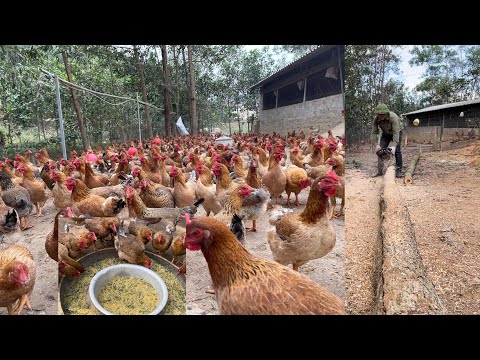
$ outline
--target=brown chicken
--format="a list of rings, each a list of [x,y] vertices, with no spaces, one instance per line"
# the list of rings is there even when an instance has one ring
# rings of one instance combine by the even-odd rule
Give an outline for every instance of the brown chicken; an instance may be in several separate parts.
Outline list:
[[[72,209],[77,215],[88,214],[93,217],[107,217],[116,216],[126,205],[125,201],[117,197],[112,197],[104,198],[98,195],[93,194],[92,192],[81,180],[68,177],[65,181],[68,190],[72,192],[71,196],[72,202]]]
[[[232,157],[231,162],[234,167],[233,170],[237,178],[246,178],[248,172],[245,167],[244,162],[242,157],[235,154]]]
[[[267,155],[265,151],[260,147],[252,147],[252,156],[255,160],[257,163],[258,169],[258,173],[262,178],[264,175],[268,170],[269,166],[269,162],[267,159]]]
[[[327,159],[326,163],[332,166],[333,171],[336,173],[337,177],[340,181],[342,187],[338,189],[334,195],[330,197],[331,205],[331,209],[330,218],[338,217],[345,215],[344,211],[345,199],[345,167],[344,169],[345,163],[343,157],[339,155],[333,154]],[[336,205],[336,197],[341,198],[341,207],[338,213],[334,213]]]
[[[212,178],[209,169],[200,162],[196,166],[196,172],[198,173],[198,177],[196,181],[196,185],[195,192],[196,198],[204,198],[205,200],[203,204],[207,217],[212,212],[216,214],[221,210],[222,206],[219,201],[216,194],[216,186],[212,182]]]
[[[173,194],[175,201],[175,205],[178,207],[183,207],[192,205],[195,201],[196,198],[195,193],[196,184],[195,181],[195,177],[192,172],[187,182],[186,174],[182,173],[178,168],[172,167],[170,171],[170,175],[174,180],[174,185]]]
[[[323,257],[331,251],[336,242],[336,233],[327,216],[328,198],[336,193],[337,188],[341,187],[340,181],[332,171],[324,177],[317,179],[313,182],[305,208],[302,212],[292,212],[288,209],[282,208],[272,211],[268,222],[275,227],[267,232],[267,237],[274,260],[284,265],[292,263],[294,270],[298,270],[298,267],[311,260]]]
[[[119,218],[114,216],[115,217],[103,217],[81,218],[73,218],[78,222],[84,225],[86,229],[90,231],[95,233],[97,239],[103,242],[108,238],[113,241],[114,237],[117,233],[120,221]]]
[[[128,160],[123,156],[120,160],[119,164],[111,178],[109,184],[113,186],[116,185],[120,184],[122,180],[118,176],[123,176],[127,173],[128,169]]]
[[[59,242],[63,244],[67,247],[69,255],[73,258],[77,258],[82,255],[83,251],[87,249],[91,246],[96,250],[95,244],[96,236],[94,232],[86,229],[82,226],[76,226],[71,224],[67,224],[67,233],[59,238]]]
[[[274,154],[270,157],[269,162],[269,167],[267,171],[262,178],[262,185],[266,187],[269,191],[271,195],[275,200],[275,204],[278,204],[278,200],[280,195],[285,191],[286,183],[286,177],[282,169],[279,164],[283,157],[283,153],[280,148],[276,148]]]
[[[31,306],[29,301],[29,297],[34,288],[36,273],[36,267],[34,259],[29,250],[17,243],[12,245],[0,244],[0,307],[6,307],[10,316],[15,313],[20,314],[25,305],[31,310]],[[18,299],[19,303],[15,305]]]
[[[71,206],[72,202],[71,197],[71,192],[67,188],[65,184],[66,176],[63,172],[53,170],[50,174],[51,179],[54,184],[52,191],[53,195],[53,203],[57,209],[65,209]]]
[[[295,204],[298,208],[299,204],[298,195],[303,189],[305,189],[311,185],[311,181],[309,179],[306,171],[302,168],[300,168],[294,165],[290,165],[285,171],[286,181],[286,185],[285,190],[287,194],[287,203],[286,201],[287,206],[290,206],[290,196],[293,191],[296,197]]]
[[[237,214],[240,219],[249,220],[253,220],[253,226],[251,231],[256,231],[256,220],[262,216],[265,213],[270,196],[270,194],[262,188],[258,189],[253,188],[248,185],[245,184],[238,186],[231,192],[228,200],[220,212],[214,217],[227,225],[231,223],[233,214]]]
[[[141,190],[139,195],[140,197],[147,207],[156,208],[171,207],[175,207],[175,202],[174,197],[172,191],[168,188],[160,184],[154,184],[147,179],[145,178],[141,180],[139,186]]]
[[[212,166],[212,170],[217,179],[216,184],[216,195],[219,202],[223,207],[227,201],[231,192],[239,185],[234,183],[230,177],[227,167],[221,163],[215,162]]]
[[[165,230],[156,232],[153,236],[152,242],[152,246],[155,251],[162,254],[166,252],[170,247],[173,239],[173,232],[174,230],[168,225],[167,225]]]
[[[172,234],[173,238],[170,248],[173,255],[176,257],[182,256],[186,254],[186,249],[185,238],[186,228],[177,224],[172,228],[169,228],[171,227],[167,225],[167,230]]]
[[[10,178],[13,184],[16,185],[20,185],[23,180],[23,177],[21,176],[17,176],[11,169],[9,165],[10,159],[6,158],[4,163],[0,161],[0,171],[4,171]]]
[[[44,164],[40,173],[40,176],[46,185],[50,190],[53,190],[54,184],[54,183],[50,176],[50,172],[54,170],[55,168],[55,163],[52,161]]]
[[[67,247],[63,244],[58,241],[58,221],[59,215],[63,213],[65,217],[69,217],[74,214],[71,213],[71,209],[66,209],[68,210],[58,212],[55,217],[54,224],[54,228],[47,236],[45,243],[45,249],[47,253],[53,260],[58,262],[59,271],[62,275],[75,277],[79,275],[84,271],[83,267],[69,255]]]
[[[82,160],[82,162],[85,166],[85,179],[84,183],[91,189],[105,186],[110,183],[109,182],[109,178],[107,176],[103,175],[95,175],[91,166],[89,162],[85,162],[85,160]]]
[[[345,314],[344,306],[341,300],[313,281],[304,276],[286,267],[270,260],[258,258],[249,253],[237,240],[225,224],[213,218],[198,218],[187,222],[186,247],[193,251],[201,250],[207,262],[212,280],[220,313],[224,315],[271,315]]]
[[[128,233],[135,236],[146,245],[150,240],[152,240],[153,235],[153,231],[148,228],[146,224],[140,220],[135,220],[137,221],[130,221],[128,227]]]
[[[249,166],[249,170],[246,179],[246,184],[254,188],[260,188],[261,186],[261,179],[257,171],[257,162],[254,160],[252,160]]]
[[[332,166],[327,164],[319,165],[315,167],[312,167],[307,164],[303,164],[309,178],[313,179],[313,180],[320,176],[326,176],[327,173],[332,170]]]
[[[114,243],[119,258],[123,259],[132,264],[140,264],[148,268],[152,267],[152,262],[150,258],[145,254],[145,246],[142,241],[133,236],[127,236],[125,232],[123,221],[120,225],[118,235]]]
[[[43,215],[41,210],[48,198],[46,191],[46,184],[42,181],[36,180],[31,169],[23,164],[24,163],[19,163],[18,167],[18,171],[23,175],[23,180],[21,186],[25,188],[28,191],[32,204],[34,204],[36,208],[36,213],[32,216],[39,217],[43,216]]]
[[[128,185],[126,191],[126,198],[130,217],[137,217],[140,219],[155,219],[154,222],[158,222],[163,218],[170,220],[174,222],[178,222],[182,215],[186,213],[193,215],[197,212],[198,206],[203,203],[204,199],[200,199],[191,206],[180,208],[152,208],[146,207],[136,191]]]

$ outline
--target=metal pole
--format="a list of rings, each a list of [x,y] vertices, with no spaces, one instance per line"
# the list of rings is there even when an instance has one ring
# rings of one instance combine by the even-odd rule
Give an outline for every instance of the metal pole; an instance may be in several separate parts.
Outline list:
[[[138,122],[139,134],[139,138],[140,142],[142,141],[141,132],[141,126],[140,115],[139,96],[137,92],[137,116]]]
[[[57,102],[59,119],[60,131],[61,142],[62,146],[63,157],[66,161],[67,159],[67,155],[66,151],[65,138],[63,120],[63,119],[60,94],[59,85],[58,75],[53,75],[55,76],[56,84],[56,88]]]
[[[341,65],[341,61],[340,54],[341,54],[340,47],[342,47],[337,45],[337,54],[339,66],[340,77],[341,85],[341,89],[343,100],[343,110],[346,111],[345,106],[345,94],[344,90],[343,73],[343,69]]]

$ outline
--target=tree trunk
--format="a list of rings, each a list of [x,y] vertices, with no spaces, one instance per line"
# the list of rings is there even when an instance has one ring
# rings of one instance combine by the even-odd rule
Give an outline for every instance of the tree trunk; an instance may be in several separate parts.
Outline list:
[[[78,123],[82,139],[83,146],[84,150],[87,150],[89,143],[86,130],[85,125],[84,119],[81,111],[80,104],[77,97],[77,92],[74,88],[70,88],[72,96],[73,102],[74,107],[77,115]],[[73,82],[72,79],[72,75],[66,52],[62,52],[62,56],[64,63],[68,79],[69,82]]]
[[[166,45],[161,45],[162,60],[163,70],[162,72],[163,76],[163,82],[164,104],[164,113],[165,119],[166,135],[169,136],[174,135],[172,123],[171,119],[172,105],[170,92],[169,77],[168,65],[167,50]]]
[[[185,55],[184,47],[183,45],[181,49],[182,53],[183,63],[184,66],[185,76],[187,87],[187,93],[190,94],[190,82],[188,72],[187,63]],[[192,128],[191,117],[192,110],[191,109],[191,103],[192,102],[188,101],[188,116],[190,129]]]
[[[404,183],[407,184],[412,184],[413,182],[413,175],[416,165],[417,162],[421,154],[421,153],[419,150],[413,157],[405,173],[404,179]]]
[[[177,54],[176,51],[175,53],[176,47],[174,47],[174,53],[175,73],[176,93],[176,117],[181,116],[180,94],[179,79],[179,70],[178,57],[180,53],[180,49]]]
[[[191,113],[191,134],[196,135],[198,132],[198,120],[196,112],[196,103],[195,80],[195,75],[194,71],[193,62],[192,45],[188,45],[188,61],[189,67],[190,87],[190,91]]]
[[[383,220],[381,226],[381,234],[383,242],[383,307],[386,315],[393,314],[444,314],[446,309],[442,301],[436,292],[434,285],[428,277],[417,246],[414,228],[409,215],[408,209],[395,181],[395,168],[391,165],[384,176],[384,187],[381,202],[381,208],[383,215]]]
[[[133,45],[135,61],[136,61],[139,74],[141,83],[141,87],[143,99],[144,102],[147,103],[147,95],[145,83],[144,74],[143,64],[140,60],[140,59],[137,46]],[[148,106],[144,104],[144,108],[147,126],[147,135],[149,139],[153,138],[153,134],[152,129]]]

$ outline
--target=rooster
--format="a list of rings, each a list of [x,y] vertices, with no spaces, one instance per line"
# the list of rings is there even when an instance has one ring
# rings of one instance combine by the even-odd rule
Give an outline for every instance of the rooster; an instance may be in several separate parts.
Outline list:
[[[336,296],[303,275],[273,261],[255,257],[245,249],[228,229],[226,225],[216,219],[204,217],[191,220],[187,219],[186,245],[188,250],[195,251],[201,250],[207,262],[212,280],[220,313],[224,315],[267,315],[345,314],[343,302]]]

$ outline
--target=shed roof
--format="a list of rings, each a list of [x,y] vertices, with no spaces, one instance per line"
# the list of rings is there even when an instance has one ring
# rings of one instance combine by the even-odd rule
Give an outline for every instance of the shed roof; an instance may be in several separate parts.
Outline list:
[[[272,74],[267,77],[259,82],[250,87],[249,89],[257,88],[269,82],[295,68],[316,56],[324,53],[336,47],[338,45],[321,45],[315,49],[296,60],[292,62],[283,68]]]
[[[457,102],[433,106],[411,112],[402,115],[411,115],[441,110],[448,108],[452,108],[457,107],[466,106],[480,103],[480,98],[470,100]]]

